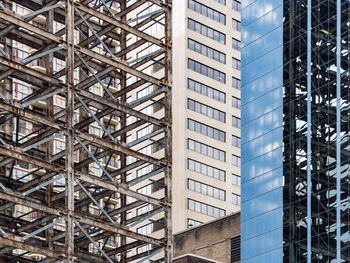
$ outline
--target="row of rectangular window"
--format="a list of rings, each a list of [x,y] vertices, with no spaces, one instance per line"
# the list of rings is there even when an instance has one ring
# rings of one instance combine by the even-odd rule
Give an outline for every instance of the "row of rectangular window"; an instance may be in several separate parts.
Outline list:
[[[236,0],[232,0],[232,9],[238,12],[242,11],[241,10],[241,3]]]
[[[226,16],[220,12],[198,2],[194,0],[188,0],[188,8],[207,17],[224,25],[226,25]]]
[[[241,81],[239,79],[232,77],[232,88],[236,89],[241,90]]]
[[[241,167],[241,158],[239,156],[233,155],[232,156],[232,165],[237,167]]]
[[[225,191],[221,189],[202,183],[191,179],[188,179],[188,189],[205,195],[213,197],[220,200],[225,201],[226,199],[225,195],[226,195]]]
[[[225,112],[221,111],[209,106],[198,102],[191,99],[188,99],[188,109],[192,110],[201,114],[217,120],[221,122],[225,123],[226,119],[225,114]]]
[[[212,206],[207,204],[190,199],[188,199],[188,209],[193,211],[207,215],[212,217],[219,218],[223,217],[226,213],[225,210]]]
[[[241,196],[236,194],[233,194],[232,192],[232,204],[234,204],[240,206],[241,202]]]
[[[237,186],[241,186],[241,177],[237,175],[233,174],[232,175],[232,184]]]
[[[234,116],[232,116],[232,126],[237,128],[241,128],[241,119]]]
[[[220,130],[202,123],[195,121],[191,119],[188,119],[188,129],[199,133],[201,134],[217,140],[224,142],[226,141],[226,133]]]
[[[217,179],[221,181],[226,181],[226,172],[222,170],[208,165],[191,159],[188,159],[188,169],[195,172]]]
[[[232,18],[232,29],[237,30],[235,31],[241,32],[241,22],[237,20]]]
[[[233,58],[232,59],[232,68],[239,70],[241,69],[241,61],[237,59]]]
[[[233,38],[232,39],[232,49],[234,49],[238,51],[241,51],[241,43],[240,41]]]
[[[221,4],[226,5],[226,0],[213,0]]]
[[[232,135],[232,146],[239,148],[241,148],[241,139],[239,137]]]
[[[201,143],[198,142],[191,139],[188,139],[188,149],[215,159],[225,162],[226,160],[226,153],[223,151],[214,147]]]
[[[225,84],[226,82],[226,74],[213,68],[198,62],[191,59],[188,59],[188,69],[190,69],[198,73],[206,76],[220,82]]]
[[[212,28],[198,22],[189,18],[188,21],[188,27],[189,29],[201,34],[220,43],[225,44],[226,44],[226,35]]]
[[[195,81],[191,79],[188,79],[188,89],[189,89],[196,92],[223,103],[226,103],[226,94],[216,89],[210,87],[206,85],[199,82]]]
[[[226,55],[223,53],[210,47],[200,43],[191,39],[188,39],[188,47],[189,49],[201,54],[214,60],[219,62],[223,64],[226,64]]]

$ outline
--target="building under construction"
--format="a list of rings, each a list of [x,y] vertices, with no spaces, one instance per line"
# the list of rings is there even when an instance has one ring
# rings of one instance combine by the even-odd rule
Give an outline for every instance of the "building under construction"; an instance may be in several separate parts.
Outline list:
[[[171,202],[171,0],[6,0],[0,2],[0,210],[0,262],[171,262],[172,255]]]

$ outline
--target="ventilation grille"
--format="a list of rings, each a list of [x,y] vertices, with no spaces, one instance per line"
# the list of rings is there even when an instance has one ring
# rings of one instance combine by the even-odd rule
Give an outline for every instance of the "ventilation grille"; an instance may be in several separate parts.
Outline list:
[[[236,237],[231,238],[231,263],[232,263],[240,261],[240,246],[241,244],[240,240],[240,236],[236,236]]]

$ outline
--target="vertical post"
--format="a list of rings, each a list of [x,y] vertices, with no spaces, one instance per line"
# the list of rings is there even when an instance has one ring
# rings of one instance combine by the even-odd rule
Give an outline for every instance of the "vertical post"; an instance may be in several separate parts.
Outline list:
[[[50,76],[53,74],[53,53],[49,53],[45,58],[46,68],[46,74]],[[46,17],[46,27],[47,31],[53,33],[53,10],[48,10]],[[53,97],[51,97],[46,100],[46,110],[47,118],[51,120],[53,119]],[[53,189],[53,185],[51,184],[46,187],[45,194],[45,199],[48,206],[52,206]],[[46,239],[47,245],[50,250],[53,250],[52,237],[53,239],[54,233],[53,228],[48,228],[45,232]],[[51,140],[45,144],[46,150],[46,161],[51,162],[53,151],[53,141]],[[48,223],[49,224],[53,222],[51,219]]]
[[[165,131],[165,142],[166,146],[165,151],[166,166],[165,175],[165,201],[170,204],[172,203],[172,172],[171,168],[172,160],[172,133],[171,129],[172,119],[172,101],[171,88],[170,88],[172,81],[172,37],[172,17],[171,12],[172,0],[166,0],[165,21],[165,36],[164,34],[166,48],[164,61],[165,69],[164,78],[166,86],[165,97],[164,99],[165,103],[165,120],[166,124]],[[167,206],[165,210],[165,227],[166,225],[165,234],[166,241],[165,256],[165,262],[168,263],[172,262],[172,215],[171,206]]]
[[[341,212],[340,208],[341,198],[341,153],[340,155],[341,147],[341,140],[340,136],[341,132],[341,111],[340,107],[341,99],[341,1],[337,0],[336,7],[337,5],[337,18],[336,23],[337,27],[336,44],[336,61],[337,65],[336,84],[337,103],[336,108],[336,130],[337,134],[336,147],[336,188],[337,192],[336,201],[336,251],[337,262],[341,262]]]
[[[311,156],[312,152],[311,145],[311,96],[312,87],[311,76],[311,39],[312,41],[311,34],[311,23],[312,1],[308,0],[307,3],[307,263],[311,263],[311,255],[312,257],[311,248],[311,230],[312,226],[311,209],[311,193],[312,189],[311,170]]]
[[[121,32],[121,39],[120,46],[121,50],[125,50],[127,46],[127,33],[124,29]],[[126,72],[121,71],[121,75],[120,82],[121,90],[126,88],[127,83],[126,82]],[[127,117],[125,113],[122,113],[120,119],[121,125],[121,129],[126,128],[126,119]],[[121,154],[121,168],[127,167],[127,157],[125,154]],[[127,212],[121,212],[121,224],[126,226],[127,222]],[[121,207],[125,207],[127,203],[126,196],[127,195],[121,194],[120,195]],[[121,256],[120,263],[127,263],[126,259],[127,255],[126,251],[122,251]],[[120,12],[123,12],[127,7],[126,0],[122,0],[120,4]],[[125,172],[121,174],[121,183],[126,183],[126,179],[127,173]],[[121,135],[121,142],[126,143],[127,136],[126,132]],[[121,236],[121,246],[126,245],[126,236]],[[122,103],[126,103],[127,98],[125,93],[121,98]],[[126,14],[120,18],[126,24]],[[127,57],[127,53],[120,58],[126,61]]]
[[[66,97],[66,123],[67,127],[66,140],[66,185],[65,197],[67,218],[66,219],[66,257],[68,263],[74,262],[74,141],[73,126],[74,104],[74,54],[74,0],[66,0],[65,32],[67,45],[66,66],[66,84],[67,88]]]
[[[15,119],[16,123],[11,119],[3,124],[4,137],[10,140],[12,140],[13,136],[14,127],[16,127],[16,138],[18,138],[19,121],[19,117],[17,115]],[[6,100],[10,102],[13,101],[13,82],[12,77],[9,76],[4,79],[3,94]],[[12,40],[6,37],[5,36],[4,43],[4,49],[5,53],[8,58],[13,59],[12,42]],[[4,171],[7,178],[11,179],[15,161],[12,161],[14,162],[4,166],[5,171]],[[10,7],[10,4],[7,6]]]

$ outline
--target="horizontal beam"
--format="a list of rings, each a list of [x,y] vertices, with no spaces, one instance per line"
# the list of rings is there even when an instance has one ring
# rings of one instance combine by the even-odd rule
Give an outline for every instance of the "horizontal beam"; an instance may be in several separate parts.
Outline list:
[[[65,254],[45,248],[40,247],[32,245],[18,241],[6,238],[0,236],[0,244],[4,246],[9,246],[14,248],[32,252],[35,253],[47,256],[48,257],[56,259],[61,260],[65,258]]]
[[[159,206],[165,206],[169,204],[167,204],[161,200],[157,199],[153,197],[142,194],[139,193],[129,189],[128,187],[122,185],[114,184],[108,181],[103,181],[101,180],[97,177],[95,177],[77,172],[75,175],[78,178],[82,181],[88,182],[92,185],[100,186],[100,187],[129,196],[142,201]]]
[[[119,28],[135,35],[148,41],[149,42],[159,46],[163,48],[165,48],[165,47],[164,43],[160,40],[139,30],[138,30],[124,22],[119,17],[115,16],[116,17],[111,17],[79,3],[75,3],[75,7],[84,12],[91,15]]]
[[[76,93],[80,95],[86,99],[88,99],[92,100],[109,107],[118,111],[121,111],[125,113],[136,117],[140,119],[145,120],[150,123],[154,124],[158,126],[164,126],[164,125],[163,121],[156,118],[140,112],[136,110],[131,107],[124,105],[115,101],[109,100],[93,93],[83,90],[77,90]]]
[[[49,32],[31,24],[25,21],[16,14],[6,10],[6,11],[0,9],[0,18],[4,20],[19,27],[21,27],[30,31],[37,35],[57,43],[59,44],[63,43],[63,38],[59,37],[54,34],[50,33]]]

